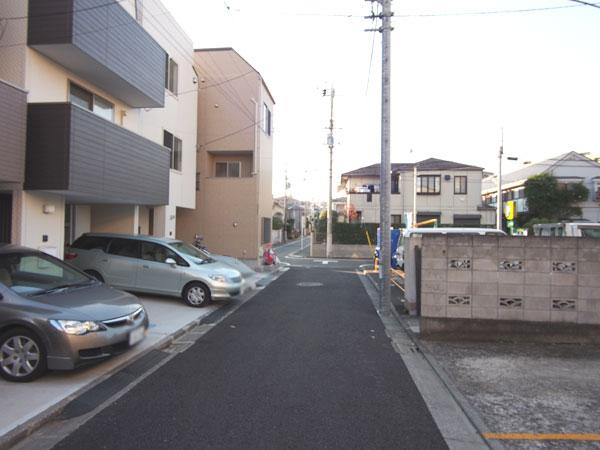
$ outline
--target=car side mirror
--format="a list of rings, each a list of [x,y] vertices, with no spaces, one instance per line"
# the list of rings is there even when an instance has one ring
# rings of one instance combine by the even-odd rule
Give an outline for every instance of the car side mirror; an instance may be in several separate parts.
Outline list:
[[[167,258],[165,261],[165,263],[171,265],[173,267],[175,267],[177,265],[176,261],[172,258]]]

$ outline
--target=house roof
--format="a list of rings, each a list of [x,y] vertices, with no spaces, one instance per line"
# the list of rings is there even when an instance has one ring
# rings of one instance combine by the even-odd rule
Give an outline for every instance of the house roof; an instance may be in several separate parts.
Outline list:
[[[435,158],[429,158],[416,163],[391,163],[393,173],[412,171],[416,165],[417,171],[431,171],[454,170],[477,171],[482,171],[483,168],[451,161],[448,161]],[[342,178],[355,177],[360,177],[379,176],[379,172],[380,164],[375,164],[364,167],[348,172],[342,174]]]
[[[600,164],[576,152],[572,151],[543,161],[528,165],[516,171],[508,173],[502,175],[502,185],[504,186],[513,184],[524,183],[529,177],[540,174],[547,173],[552,173],[553,169],[565,163],[580,162],[586,165],[600,169]],[[493,175],[484,179],[482,183],[482,190],[487,191],[491,190],[496,191],[497,179],[497,175]],[[567,178],[577,178],[575,176]]]

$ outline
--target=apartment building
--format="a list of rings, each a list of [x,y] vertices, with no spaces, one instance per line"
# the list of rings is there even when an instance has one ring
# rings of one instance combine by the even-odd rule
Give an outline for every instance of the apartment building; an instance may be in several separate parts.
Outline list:
[[[254,259],[262,255],[264,244],[271,244],[272,198],[273,115],[274,99],[260,73],[232,48],[196,49],[194,53],[199,76],[198,107],[198,143],[196,185],[196,210],[177,210],[177,235],[184,240],[192,240],[195,234],[202,235],[207,246],[211,251],[244,259]]]
[[[581,217],[572,219],[581,219],[594,222],[600,222],[600,163],[577,152],[570,152],[535,163],[525,165],[521,169],[502,175],[502,193],[505,205],[509,202],[514,202],[514,210],[517,214],[527,212],[527,203],[525,195],[525,183],[529,177],[541,174],[548,173],[556,177],[559,183],[566,185],[573,183],[581,183],[590,190],[589,198],[578,205],[582,211]],[[484,178],[482,188],[482,198],[484,203],[495,208],[497,203],[497,179],[495,175]]]
[[[2,156],[6,157],[7,144],[13,163],[10,169],[0,168],[0,188],[4,210],[12,209],[11,241],[62,256],[64,246],[86,231],[104,231],[175,236],[177,209],[195,207],[197,78],[193,66],[193,44],[158,0],[137,0],[130,2],[106,2],[102,0],[76,0],[62,1],[30,0],[0,3],[0,16],[6,19],[7,26],[0,42],[0,79],[4,80],[0,92],[3,99],[8,95],[11,103],[0,113],[3,136],[24,120],[19,115],[26,95],[26,144],[15,134],[11,143],[2,142]],[[24,172],[18,165],[24,159]]]
[[[393,226],[408,225],[413,211],[415,186],[416,186],[416,222],[437,219],[439,226],[491,226],[495,225],[494,209],[481,203],[482,168],[455,162],[431,158],[415,163],[392,163],[390,212]],[[379,163],[342,174],[341,183],[346,192],[346,212],[351,221],[370,223],[379,223],[380,202],[379,197]]]

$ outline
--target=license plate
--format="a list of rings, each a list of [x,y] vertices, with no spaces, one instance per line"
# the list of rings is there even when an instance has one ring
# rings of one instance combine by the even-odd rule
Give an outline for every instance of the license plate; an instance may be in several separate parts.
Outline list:
[[[145,335],[145,331],[144,327],[139,327],[131,332],[129,336],[129,345],[132,346],[136,344],[142,340],[143,339]]]

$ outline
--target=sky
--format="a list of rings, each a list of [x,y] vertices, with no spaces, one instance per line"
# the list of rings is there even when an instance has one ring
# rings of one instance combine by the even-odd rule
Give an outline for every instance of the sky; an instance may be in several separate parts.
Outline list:
[[[505,156],[519,157],[519,162],[504,161],[503,172],[519,169],[525,161],[538,161],[571,151],[588,152],[600,156],[600,9],[578,4],[570,0],[393,0],[391,104],[391,159],[393,163],[417,161],[433,157],[479,166],[496,173],[503,129]],[[303,200],[327,200],[329,155],[327,139],[331,98],[322,96],[322,90],[335,87],[333,175],[334,197],[342,173],[380,162],[381,34],[364,31],[380,24],[364,18],[380,5],[362,0],[305,0],[298,2],[275,0],[162,0],[193,41],[195,48],[233,47],[260,72],[276,100],[273,119],[274,135],[273,196],[283,195],[286,173],[291,186],[287,194]]]

